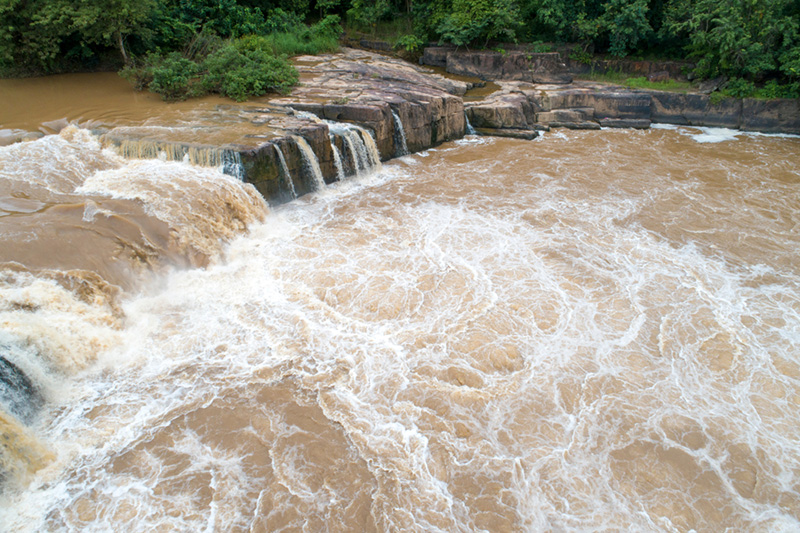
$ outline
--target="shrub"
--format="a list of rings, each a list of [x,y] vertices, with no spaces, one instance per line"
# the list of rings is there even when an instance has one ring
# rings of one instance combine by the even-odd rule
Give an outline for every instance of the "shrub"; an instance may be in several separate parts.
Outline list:
[[[782,85],[776,80],[770,80],[760,89],[756,91],[755,96],[759,98],[771,99],[778,98],[800,98],[800,82],[796,82]]]
[[[164,56],[156,54],[148,54],[140,66],[130,65],[121,71],[120,75],[132,83],[137,90],[142,90],[146,88],[160,95],[166,100],[179,100],[194,94],[197,76],[199,72],[199,66],[191,60],[185,58],[176,51]]]
[[[271,91],[287,93],[298,82],[298,72],[285,58],[279,58],[269,54],[258,41],[250,41],[244,44],[235,43],[223,47],[209,56],[202,66],[207,72],[203,79],[203,85],[206,90],[220,93],[237,101],[243,101],[252,96],[259,96]]]
[[[745,98],[750,96],[755,92],[755,87],[752,82],[739,78],[734,78],[725,85],[723,92],[732,97],[737,98]]]
[[[411,34],[408,34],[401,37],[396,43],[395,48],[400,48],[404,50],[409,53],[416,53],[425,45],[425,41],[415,35]]]

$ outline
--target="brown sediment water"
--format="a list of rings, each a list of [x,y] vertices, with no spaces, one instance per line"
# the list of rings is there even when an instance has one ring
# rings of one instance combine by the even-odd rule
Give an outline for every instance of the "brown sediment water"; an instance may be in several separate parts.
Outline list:
[[[0,341],[25,371],[24,354],[40,358],[62,345],[75,361],[92,346],[95,354],[69,379],[50,378],[47,406],[31,430],[53,456],[48,465],[0,494],[0,520],[9,531],[131,528],[135,530],[328,531],[791,531],[800,527],[800,338],[800,152],[798,139],[681,128],[646,130],[553,131],[532,142],[474,136],[386,164],[380,173],[346,181],[286,205],[221,235],[203,267],[175,269],[141,292],[118,295],[120,319],[102,298],[78,297],[65,285],[24,270],[6,275],[0,315]],[[176,183],[174,208],[158,203],[173,192],[121,192],[129,179],[110,180],[116,162],[94,153],[92,178],[46,176],[48,191],[40,200],[27,191],[5,202],[13,218],[49,212],[54,192],[130,200],[190,243],[204,237],[188,230],[209,217],[219,221],[200,232],[217,236],[228,215],[191,216],[187,213],[216,202],[193,196],[226,176]],[[148,176],[189,165],[162,162]],[[234,197],[247,206],[247,190]]]
[[[138,123],[155,117],[164,122],[179,118],[188,112],[195,112],[199,109],[212,108],[217,105],[230,105],[232,101],[218,96],[173,103],[164,102],[158,94],[134,91],[129,83],[117,74],[108,72],[57,75],[36,78],[0,79],[0,92],[3,96],[3,102],[0,108],[0,128],[17,129],[37,131],[43,123],[60,120],[96,123],[107,125]]]

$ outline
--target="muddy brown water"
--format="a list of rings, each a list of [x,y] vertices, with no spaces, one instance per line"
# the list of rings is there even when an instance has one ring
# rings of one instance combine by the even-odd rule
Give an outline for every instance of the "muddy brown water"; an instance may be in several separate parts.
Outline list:
[[[4,267],[0,283],[0,348],[40,384],[48,405],[28,428],[0,417],[17,446],[4,445],[2,459],[14,475],[0,496],[0,523],[9,531],[68,530],[383,531],[792,531],[800,527],[800,245],[800,139],[685,128],[550,132],[534,142],[472,137],[385,164],[382,172],[338,184],[269,212],[252,188],[216,171],[173,162],[124,160],[79,128],[0,150],[0,218]]]

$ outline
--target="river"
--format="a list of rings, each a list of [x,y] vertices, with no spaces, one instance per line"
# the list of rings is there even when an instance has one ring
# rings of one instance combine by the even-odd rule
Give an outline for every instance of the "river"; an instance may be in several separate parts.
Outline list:
[[[0,528],[10,531],[215,531],[797,531],[800,521],[800,139],[665,126],[648,130],[552,131],[534,142],[472,136],[387,163],[380,172],[344,181],[270,211],[252,187],[216,170],[160,160],[128,161],[102,146],[86,131],[71,126],[58,135],[0,148],[0,349],[4,358],[32,379],[40,409],[7,408],[0,417],[5,484],[0,499]]]

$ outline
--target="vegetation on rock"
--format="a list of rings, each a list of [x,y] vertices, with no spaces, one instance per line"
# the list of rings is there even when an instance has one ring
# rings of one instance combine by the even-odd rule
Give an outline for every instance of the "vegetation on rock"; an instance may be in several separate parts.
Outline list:
[[[696,62],[695,76],[703,78],[728,77],[728,93],[791,96],[800,93],[800,0],[512,0],[7,0],[0,0],[0,73],[7,75],[37,74],[71,70],[92,70],[115,63],[127,65],[126,73],[138,86],[151,88],[172,99],[212,90],[240,98],[264,90],[286,90],[294,76],[283,55],[311,54],[336,50],[341,16],[350,29],[385,38],[405,53],[418,53],[427,42],[449,43],[457,46],[495,48],[502,42],[553,43],[577,43],[569,57],[587,62],[595,52],[619,57],[656,55],[660,57],[687,58]],[[212,73],[214,61],[223,59],[235,64],[236,77]],[[252,35],[264,40],[254,49],[243,45]],[[202,47],[214,43],[213,51]]]

